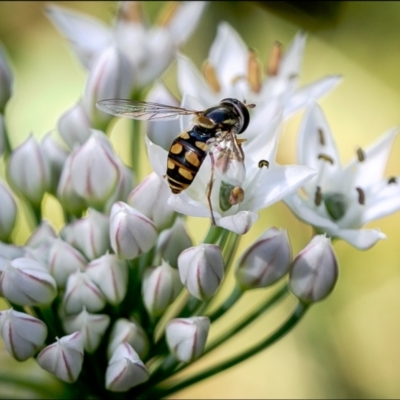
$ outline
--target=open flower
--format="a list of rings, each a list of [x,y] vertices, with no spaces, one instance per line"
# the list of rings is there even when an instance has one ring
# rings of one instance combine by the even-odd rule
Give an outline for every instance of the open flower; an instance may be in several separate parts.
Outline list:
[[[217,225],[242,235],[247,232],[258,218],[258,211],[280,200],[285,196],[299,187],[315,174],[314,170],[305,166],[279,166],[274,162],[278,137],[281,121],[281,115],[264,126],[262,131],[243,149],[245,155],[244,168],[246,173],[231,186],[225,184],[223,175],[215,175],[210,198],[213,209],[213,216]],[[168,203],[174,210],[183,214],[199,217],[211,217],[210,211],[206,195],[211,175],[211,161],[208,155],[204,161],[191,185],[181,193],[169,197]],[[156,173],[161,177],[165,176],[167,164],[167,150],[152,142],[152,138],[146,137],[147,147],[150,161]],[[199,108],[193,105],[196,101],[188,96],[183,99],[183,108],[194,109]],[[236,184],[242,192],[238,201],[231,200]],[[260,166],[260,159],[269,161],[269,167]],[[181,125],[185,126],[183,120]]]
[[[394,128],[385,133],[380,139],[366,150],[358,149],[356,156],[344,169],[341,165],[339,157],[330,129],[321,109],[318,105],[314,104],[308,108],[300,129],[298,152],[299,162],[314,168],[319,171],[318,175],[304,185],[302,193],[294,193],[286,197],[284,201],[301,220],[315,227],[318,232],[324,232],[331,237],[339,237],[355,247],[362,250],[370,248],[380,239],[386,238],[384,234],[375,229],[360,229],[364,224],[394,212],[400,209],[400,186],[396,178],[382,178],[387,159],[398,129]]]
[[[132,81],[131,89],[140,88],[152,81],[162,73],[172,61],[177,47],[188,39],[196,27],[206,3],[202,2],[183,2],[177,5],[169,4],[167,8],[156,25],[149,27],[143,17],[139,2],[135,1],[120,2],[116,18],[112,27],[107,26],[101,21],[81,13],[53,5],[47,6],[47,15],[59,31],[68,39],[81,62],[90,70],[97,57],[106,49],[110,47],[118,48],[128,59],[131,65]]]
[[[337,74],[325,77],[304,87],[298,88],[298,83],[304,46],[306,39],[305,33],[300,32],[296,35],[292,43],[284,54],[279,43],[275,44],[263,78],[260,63],[254,50],[248,48],[234,29],[227,22],[221,22],[218,27],[217,35],[210,49],[208,58],[203,65],[203,77],[188,58],[181,55],[177,58],[178,75],[178,85],[182,94],[191,95],[208,107],[216,105],[224,98],[231,98],[244,99],[249,103],[256,103],[257,107],[253,110],[251,120],[245,136],[249,139],[257,136],[269,120],[273,118],[282,111],[284,118],[307,104],[310,100],[319,98],[324,95],[337,85],[341,79]]]

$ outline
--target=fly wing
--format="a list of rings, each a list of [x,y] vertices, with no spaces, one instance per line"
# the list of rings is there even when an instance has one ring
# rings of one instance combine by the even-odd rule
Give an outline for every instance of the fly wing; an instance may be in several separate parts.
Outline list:
[[[96,104],[97,108],[106,113],[121,117],[125,117],[140,120],[146,120],[151,121],[162,120],[164,121],[177,119],[181,115],[201,114],[201,112],[186,109],[179,107],[150,102],[138,101],[119,99],[106,99],[100,101]]]

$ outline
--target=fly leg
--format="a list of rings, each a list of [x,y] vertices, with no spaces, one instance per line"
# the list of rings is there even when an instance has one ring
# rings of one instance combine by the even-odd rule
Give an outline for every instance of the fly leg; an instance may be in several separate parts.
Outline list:
[[[211,175],[207,190],[207,199],[211,215],[212,223],[215,227],[216,223],[214,216],[211,200],[211,196],[214,179],[215,160],[213,155],[211,151],[209,154],[211,161]]]

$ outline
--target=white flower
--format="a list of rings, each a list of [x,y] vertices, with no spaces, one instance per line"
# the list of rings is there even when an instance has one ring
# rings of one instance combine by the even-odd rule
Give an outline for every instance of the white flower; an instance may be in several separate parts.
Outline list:
[[[0,311],[0,333],[7,351],[16,359],[19,361],[23,361],[33,356],[36,352],[43,344],[47,336],[47,327],[42,321],[27,314],[15,311],[12,309]]]
[[[306,37],[302,32],[298,33],[280,61],[278,61],[276,70],[272,75],[262,78],[260,64],[253,50],[249,50],[236,31],[227,22],[221,22],[218,27],[217,35],[210,49],[209,57],[203,67],[204,79],[199,73],[192,63],[185,56],[179,56],[177,60],[178,72],[178,84],[182,94],[190,95],[198,99],[200,103],[208,107],[218,104],[223,98],[236,98],[240,100],[244,99],[249,103],[256,103],[257,107],[253,110],[251,120],[246,133],[246,138],[252,138],[258,135],[265,125],[281,111],[284,118],[305,105],[311,100],[320,98],[338,84],[341,78],[337,76],[329,76],[299,89],[297,88],[302,58]]]
[[[81,13],[65,9],[55,5],[48,5],[47,10],[47,15],[59,31],[68,39],[80,60],[90,70],[97,57],[107,48],[111,46],[119,49],[128,59],[131,66],[132,82],[130,89],[142,87],[151,82],[163,72],[171,62],[178,46],[186,41],[196,27],[206,3],[202,2],[181,2],[175,10],[167,9],[168,17],[161,23],[150,28],[141,17],[140,2],[124,1],[120,5],[113,27],[109,27],[99,20]]]
[[[330,239],[322,235],[316,235],[310,242],[296,257],[293,262],[290,270],[289,285],[291,292],[303,302],[310,303],[323,300],[333,289],[338,279],[338,264]]]
[[[242,235],[247,232],[258,218],[258,211],[280,200],[285,196],[299,187],[307,180],[315,174],[314,170],[308,167],[291,165],[287,166],[279,166],[274,162],[278,135],[281,121],[281,117],[277,117],[265,125],[262,131],[247,146],[243,145],[243,150],[245,154],[245,176],[240,186],[244,193],[244,198],[236,204],[221,207],[221,203],[226,203],[232,188],[228,186],[228,193],[226,193],[222,180],[225,176],[217,174],[214,177],[214,182],[211,194],[211,201],[213,208],[213,215],[217,225]],[[207,155],[192,184],[180,194],[170,196],[168,203],[174,210],[183,214],[199,217],[211,217],[206,194],[211,175],[211,159]],[[155,172],[161,177],[165,176],[167,165],[167,150],[152,142],[152,138],[145,137],[150,161]],[[195,101],[187,96],[183,101],[183,108],[199,109],[189,104]],[[269,167],[259,167],[259,162],[264,159],[269,161]]]
[[[367,249],[374,245],[378,240],[387,237],[377,229],[360,229],[364,224],[394,212],[400,209],[400,186],[396,178],[382,178],[389,153],[398,130],[397,128],[391,129],[370,147],[364,150],[359,149],[357,156],[345,167],[341,166],[339,155],[329,127],[321,109],[318,105],[314,104],[308,108],[300,128],[298,152],[299,163],[307,165],[319,171],[318,175],[306,183],[302,189],[302,193],[293,193],[283,200],[301,220],[315,227],[318,232],[325,232],[328,236],[341,238],[359,249]]]
[[[144,364],[140,359],[136,351],[128,343],[124,342],[119,345],[114,352],[109,362],[106,372],[106,388],[111,391],[116,392],[123,392],[148,380],[149,374]]]
[[[76,381],[81,371],[82,367],[84,352],[84,342],[82,332],[76,332],[70,335],[59,338],[61,339],[56,338],[56,342],[48,346],[41,351],[37,357],[37,361],[40,366],[47,371],[53,374],[63,381],[71,383]]]
[[[189,318],[183,318],[173,319],[166,325],[166,338],[168,346],[170,350],[178,360],[187,363],[191,362],[200,356],[204,349],[210,326],[210,321],[208,317],[191,317]]]

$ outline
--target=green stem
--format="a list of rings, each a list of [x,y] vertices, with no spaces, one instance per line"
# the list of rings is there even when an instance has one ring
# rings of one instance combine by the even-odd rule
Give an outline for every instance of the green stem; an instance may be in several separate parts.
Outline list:
[[[4,152],[3,154],[5,162],[7,162],[10,155],[11,155],[12,151],[11,145],[9,139],[8,131],[6,126],[5,121],[4,115],[3,114],[3,119],[2,124],[3,122],[4,143]],[[1,126],[0,128],[1,130]]]
[[[220,236],[224,230],[225,229],[218,226],[210,225],[209,229],[205,238],[203,241],[203,243],[212,244],[216,244],[220,237]]]
[[[140,130],[141,126],[140,125],[140,121],[136,120],[132,120],[131,125],[131,129],[132,133],[130,137],[131,157],[131,166],[135,176],[137,178],[142,178],[139,177],[141,156],[141,141],[142,139]]]
[[[219,308],[209,315],[210,321],[213,322],[223,315],[225,312],[229,310],[242,295],[244,293],[242,289],[238,286],[236,285],[230,295],[225,301],[223,304],[221,304]]]
[[[303,317],[309,306],[302,303],[299,303],[295,311],[286,321],[286,322],[271,335],[258,344],[243,352],[204,371],[196,374],[179,382],[175,383],[173,382],[164,389],[157,389],[151,394],[157,398],[165,397],[182,389],[223,371],[234,366],[239,363],[249,358],[273,344],[283,337],[294,328],[294,327]]]

